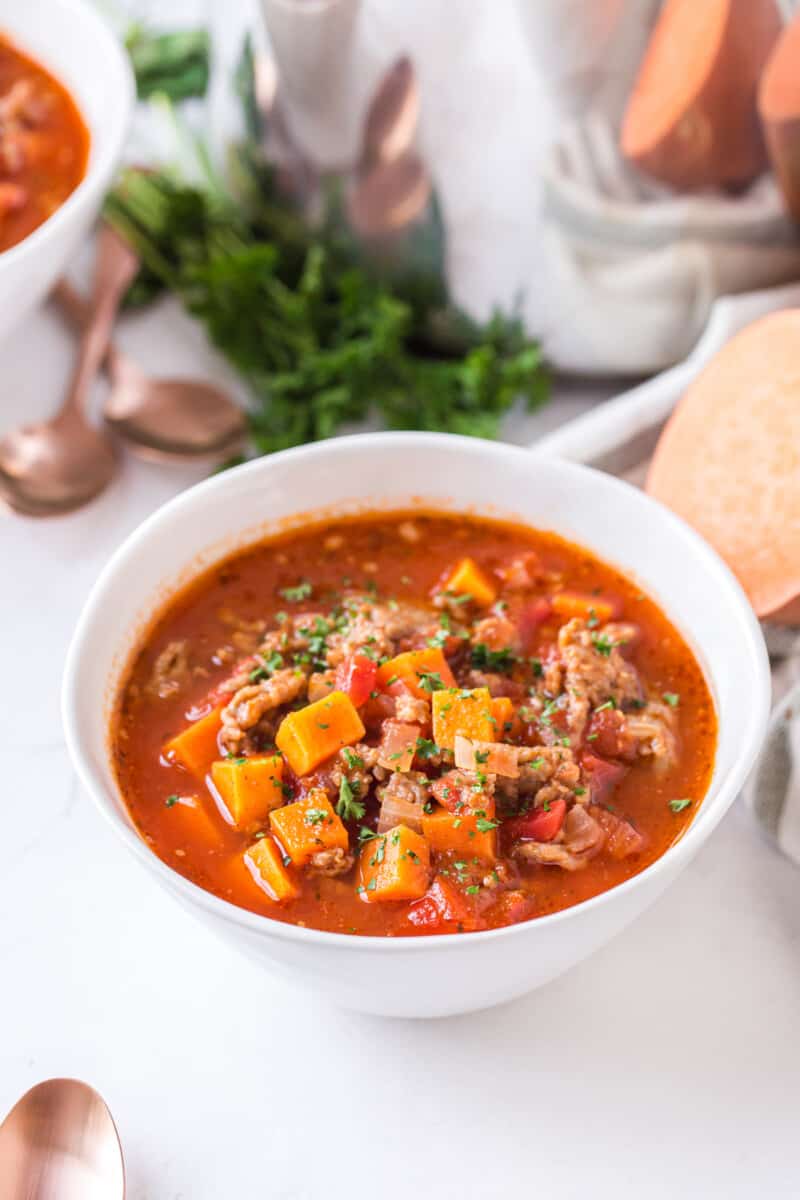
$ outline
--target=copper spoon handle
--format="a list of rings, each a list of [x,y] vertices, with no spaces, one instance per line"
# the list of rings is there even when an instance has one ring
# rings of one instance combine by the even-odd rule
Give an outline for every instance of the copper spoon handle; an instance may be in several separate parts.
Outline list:
[[[98,235],[97,256],[88,319],[84,327],[78,357],[59,418],[69,419],[81,413],[86,395],[108,351],[116,313],[126,290],[135,277],[139,264],[136,254],[110,226],[102,224]]]

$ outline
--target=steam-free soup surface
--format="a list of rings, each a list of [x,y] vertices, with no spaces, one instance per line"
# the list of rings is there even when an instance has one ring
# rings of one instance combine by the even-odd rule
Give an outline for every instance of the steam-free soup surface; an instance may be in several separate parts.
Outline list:
[[[576,904],[632,877],[665,852],[693,819],[710,781],[716,740],[715,712],[701,669],[677,631],[640,588],[581,548],[522,526],[431,513],[381,515],[306,528],[232,558],[196,580],[161,612],[134,662],[119,700],[112,733],[119,783],[136,826],[155,853],[179,873],[233,903],[280,920],[337,932],[394,936],[468,932],[527,920]]]

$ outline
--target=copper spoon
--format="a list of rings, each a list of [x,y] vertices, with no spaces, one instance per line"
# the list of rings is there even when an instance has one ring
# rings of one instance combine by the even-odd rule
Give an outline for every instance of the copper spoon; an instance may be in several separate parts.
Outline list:
[[[71,1079],[51,1079],[38,1084],[21,1097],[0,1126],[0,1200],[124,1200],[125,1186],[123,1157],[117,1131],[108,1108],[100,1095],[86,1083]]]
[[[104,417],[108,425],[129,443],[131,449],[148,458],[187,459],[229,455],[239,448],[245,432],[245,415],[223,390],[197,379],[153,379],[147,376],[135,362],[111,343],[104,362],[112,384],[104,408]],[[89,316],[87,303],[67,281],[63,279],[57,283],[52,295],[61,310],[76,327],[84,328]]]
[[[390,67],[380,82],[368,108],[364,126],[360,160],[361,169],[365,170],[382,162],[394,161],[411,149],[418,122],[420,105],[419,92],[413,67],[409,57],[403,56]]]
[[[78,357],[62,408],[50,422],[24,427],[8,434],[0,440],[0,498],[14,509],[31,516],[44,516],[73,510],[89,502],[107,486],[116,471],[117,460],[113,445],[107,435],[90,425],[85,415],[85,406],[92,383],[105,356],[118,306],[137,269],[137,257],[122,239],[107,226],[102,226],[98,236],[97,253],[90,306],[91,316],[81,340]]]

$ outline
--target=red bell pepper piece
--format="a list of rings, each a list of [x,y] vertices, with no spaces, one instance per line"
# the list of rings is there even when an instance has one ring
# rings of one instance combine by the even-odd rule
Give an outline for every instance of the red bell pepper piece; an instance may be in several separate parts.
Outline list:
[[[367,701],[375,687],[377,671],[377,664],[365,654],[357,651],[338,666],[336,674],[336,685],[337,689],[346,693],[357,708]]]
[[[567,806],[564,798],[552,801],[548,809],[539,808],[518,817],[513,818],[505,823],[504,828],[510,835],[513,840],[532,840],[542,842],[552,841],[560,831],[565,819]]]
[[[628,772],[628,767],[618,762],[610,762],[586,750],[581,757],[582,767],[588,776],[592,804],[603,803]]]

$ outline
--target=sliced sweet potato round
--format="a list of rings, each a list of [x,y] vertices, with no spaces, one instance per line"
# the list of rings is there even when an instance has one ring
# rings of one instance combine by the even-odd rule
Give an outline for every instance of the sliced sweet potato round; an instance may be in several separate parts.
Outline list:
[[[769,157],[781,188],[787,210],[795,221],[800,221],[800,12],[782,32],[771,54],[761,79],[758,96],[758,106],[765,134]]]
[[[765,165],[766,155],[756,109],[756,92],[761,71],[782,27],[775,0],[665,0],[625,112],[621,134],[622,153],[646,173],[680,190],[729,185],[742,185],[753,179]]]
[[[687,520],[713,545],[739,578],[758,616],[770,615],[794,603],[800,595],[800,308],[771,314],[742,330],[711,361],[686,392],[660,438],[648,475],[647,491]]]

